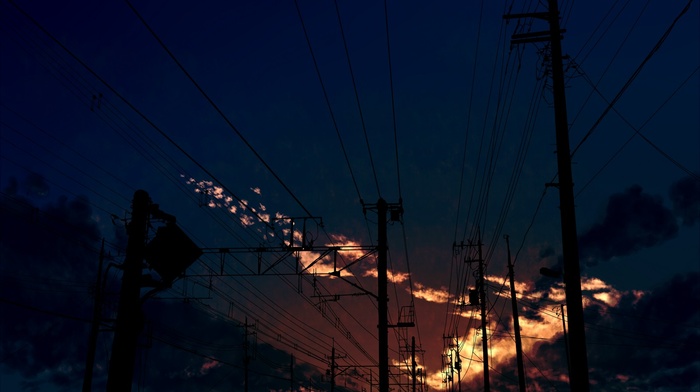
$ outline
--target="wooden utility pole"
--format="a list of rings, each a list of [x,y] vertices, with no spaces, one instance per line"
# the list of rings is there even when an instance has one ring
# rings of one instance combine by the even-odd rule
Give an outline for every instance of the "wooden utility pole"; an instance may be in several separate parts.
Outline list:
[[[375,206],[364,206],[365,209],[376,209],[377,213],[378,228],[377,253],[377,264],[378,288],[377,292],[378,310],[378,340],[379,346],[378,350],[379,374],[379,392],[389,392],[389,373],[388,326],[387,261],[388,240],[387,237],[387,215],[389,212],[391,221],[398,221],[403,212],[402,202],[389,204],[384,199],[379,198]],[[402,327],[401,323],[391,327]]]
[[[483,374],[484,380],[484,391],[489,392],[490,388],[489,368],[487,328],[486,307],[485,275],[484,266],[484,262],[482,254],[482,249],[481,234],[479,232],[478,242],[475,246],[470,240],[467,244],[462,243],[453,245],[454,249],[458,249],[478,247],[478,260],[473,260],[469,252],[464,261],[466,263],[478,262],[478,266],[476,286],[476,290],[470,290],[470,305],[477,305],[477,294],[478,296],[478,305],[480,305],[481,315],[482,349],[484,370]],[[474,296],[471,295],[473,291]],[[461,380],[460,387],[461,389]]]
[[[571,372],[571,366],[569,348],[569,344],[566,325],[564,308],[564,304],[560,304],[560,308],[562,317],[563,331],[565,351],[566,358],[567,364],[567,369],[569,375]]]
[[[505,15],[504,18],[515,18],[532,17],[546,20],[549,24],[549,31],[513,35],[513,44],[549,41],[551,50],[551,64],[556,136],[558,170],[560,203],[560,215],[562,230],[562,244],[567,315],[569,326],[570,370],[570,385],[573,392],[589,392],[589,380],[582,298],[578,243],[576,223],[570,148],[561,41],[563,31],[559,26],[558,0],[548,0],[548,12]]]
[[[516,348],[516,355],[518,371],[519,385],[519,392],[526,392],[526,387],[523,360],[523,355],[520,331],[519,321],[517,300],[514,279],[514,268],[511,257],[509,242],[509,235],[504,236],[507,245],[508,265],[509,271],[513,318],[515,338]]]
[[[132,205],[132,216],[127,228],[128,240],[123,270],[122,282],[110,362],[106,388],[107,392],[131,392],[137,340],[143,324],[140,303],[141,276],[148,230],[150,198],[147,192],[142,190],[137,190],[134,194]]]
[[[290,392],[293,392],[294,390],[294,376],[295,358],[293,353],[291,354],[290,371]]]
[[[488,349],[487,328],[486,304],[484,261],[482,255],[482,247],[481,238],[479,234],[478,250],[479,276],[479,289],[480,299],[481,317],[483,364],[484,368],[483,377],[484,375],[484,392],[490,392],[489,365]]]
[[[416,392],[416,368],[417,364],[415,358],[415,336],[412,336],[411,352],[412,364],[412,368],[411,372],[412,378],[412,392]]]
[[[579,252],[576,223],[572,173],[565,91],[565,85],[562,60],[561,35],[557,0],[549,0],[549,14],[550,36],[552,55],[552,70],[554,101],[560,202],[560,211],[562,230],[562,239],[564,270],[564,276],[569,333],[571,361],[570,383],[573,392],[585,392],[589,391],[588,367],[580,276]]]
[[[388,341],[388,319],[387,268],[387,218],[388,206],[385,200],[381,198],[377,201],[378,231],[377,259],[378,281],[378,338],[379,346],[378,351],[379,359],[379,392],[389,392]]]
[[[248,392],[249,388],[249,376],[248,378],[249,370],[249,365],[251,358],[249,351],[250,347],[248,337],[249,335],[256,334],[256,332],[249,332],[248,327],[253,326],[255,329],[255,324],[248,324],[248,320],[246,315],[244,327],[244,343],[243,341],[244,349],[244,391]]]

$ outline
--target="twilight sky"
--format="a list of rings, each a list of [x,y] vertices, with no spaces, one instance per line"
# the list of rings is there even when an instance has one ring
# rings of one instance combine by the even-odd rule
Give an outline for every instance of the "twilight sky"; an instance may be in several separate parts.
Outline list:
[[[474,286],[473,267],[452,244],[476,242],[480,233],[487,266],[491,384],[497,390],[517,390],[510,294],[505,288],[508,234],[515,270],[528,391],[568,390],[560,304],[565,303],[562,283],[539,275],[539,267],[561,268],[561,238],[557,188],[545,187],[557,174],[551,84],[545,44],[510,45],[511,34],[548,29],[544,21],[504,21],[503,13],[546,11],[542,1],[387,1],[258,1],[208,2],[154,1],[60,2],[16,0],[0,4],[0,333],[0,390],[71,391],[82,385],[101,239],[106,239],[106,264],[124,262],[125,225],[134,191],[142,188],[202,248],[280,246],[290,235],[289,217],[295,217],[295,245],[303,235],[315,245],[376,245],[377,215],[370,207],[380,198],[404,205],[401,222],[389,222],[389,323],[406,320],[412,308],[416,327],[389,331],[393,388],[406,391],[405,344],[416,338],[418,362],[430,390],[481,389],[483,368],[478,313],[474,307],[457,305]],[[700,7],[694,1],[561,1],[567,93],[589,361],[592,390],[618,391],[637,390],[686,391],[700,386]],[[244,340],[248,331],[251,391],[290,390],[290,355],[294,354],[294,390],[329,390],[329,359],[335,346],[339,391],[377,390],[377,313],[375,257],[356,250],[339,254],[338,267],[355,262],[337,278],[331,277],[333,258],[323,257],[301,277],[294,276],[296,258],[265,252],[259,261],[269,276],[249,276],[259,267],[257,253],[204,254],[172,288],[144,302],[146,323],[136,363],[134,391],[243,391]],[[113,265],[106,271],[103,327],[98,342],[94,389],[104,389],[121,274]],[[304,251],[298,261],[306,267],[322,254]],[[460,357],[463,371],[451,375],[446,364]]]

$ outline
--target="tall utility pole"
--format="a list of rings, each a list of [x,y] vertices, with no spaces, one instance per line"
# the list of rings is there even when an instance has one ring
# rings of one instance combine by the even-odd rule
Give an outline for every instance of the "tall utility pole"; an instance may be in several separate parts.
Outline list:
[[[293,392],[294,390],[294,376],[295,358],[293,353],[291,354],[290,371],[290,392]]]
[[[572,373],[571,372],[570,356],[569,349],[569,343],[567,333],[566,323],[565,319],[564,304],[560,304],[560,308],[562,317],[563,330],[564,342],[567,365],[568,374]]]
[[[478,301],[480,306],[481,314],[482,344],[484,371],[483,375],[484,379],[484,391],[489,392],[490,390],[488,355],[487,321],[486,314],[486,302],[485,279],[484,262],[482,254],[482,247],[481,236],[479,232],[478,242],[475,246],[470,240],[467,244],[462,243],[452,245],[456,252],[458,249],[478,247],[478,260],[473,260],[470,255],[470,249],[464,261],[466,263],[478,262],[478,268],[476,280],[476,284],[477,288],[474,292],[474,298],[472,298],[472,290],[470,290],[470,305],[476,305],[476,295],[478,292]],[[461,380],[460,387],[461,389]]]
[[[244,391],[248,392],[249,388],[249,379],[248,375],[249,371],[249,364],[252,357],[249,353],[250,344],[247,336],[256,334],[256,332],[249,332],[248,327],[254,327],[255,329],[255,324],[248,324],[248,320],[246,315],[244,327],[244,340],[243,344],[244,350],[244,355],[243,359],[244,363]]]
[[[123,275],[112,349],[106,388],[107,392],[126,392],[131,391],[137,340],[143,323],[140,311],[140,282],[147,238],[149,216],[150,198],[147,192],[142,190],[137,190],[134,194],[132,205],[132,216],[127,228],[128,239],[125,260],[123,264]]]
[[[416,392],[416,368],[417,364],[415,358],[415,336],[412,336],[411,342],[411,354],[412,362],[411,360],[412,366],[411,374],[412,376],[412,392]]]
[[[333,342],[332,351],[330,359],[330,375],[331,387],[330,391],[333,392],[335,391],[335,375],[336,365],[335,360],[336,358],[335,353],[335,349],[334,340]]]
[[[518,371],[519,385],[519,392],[526,392],[526,387],[524,371],[522,346],[521,339],[519,321],[517,300],[514,279],[514,268],[511,257],[509,242],[509,235],[504,236],[507,246],[508,265],[509,271],[513,318],[515,338],[516,348],[516,355]]]
[[[388,205],[384,199],[379,198],[377,205],[378,227],[377,263],[378,277],[378,340],[379,346],[378,351],[379,359],[379,392],[389,392],[388,341],[388,318],[387,269],[387,219]]]
[[[569,332],[571,361],[570,384],[573,392],[589,392],[588,365],[583,311],[579,256],[572,174],[567,111],[566,105],[565,86],[562,58],[561,37],[558,6],[557,0],[549,0],[549,14],[550,36],[552,55],[552,71],[554,100],[560,203],[560,211],[562,230],[562,240],[564,267],[564,276]]]
[[[379,392],[389,392],[389,375],[388,324],[387,265],[387,252],[388,248],[387,229],[387,215],[389,212],[391,221],[398,221],[403,211],[402,202],[389,204],[384,199],[379,198],[376,205],[372,206],[364,206],[364,210],[376,208],[378,225],[377,255],[378,291],[377,295],[378,305],[378,340],[379,346],[378,350],[379,372]],[[396,325],[392,327],[400,327],[403,325]]]
[[[479,233],[478,251],[479,275],[479,290],[480,298],[482,337],[483,364],[484,366],[484,392],[490,392],[488,350],[487,329],[486,306],[485,278],[484,265],[484,261],[482,255],[482,248],[481,237]]]
[[[589,392],[588,366],[583,312],[578,243],[576,224],[571,160],[562,55],[561,36],[564,31],[560,28],[558,4],[558,0],[548,0],[548,12],[505,15],[504,18],[515,18],[532,17],[547,20],[549,24],[549,31],[513,35],[513,43],[520,43],[549,41],[551,46],[551,58],[558,169],[560,204],[560,215],[562,230],[562,243],[567,314],[569,325],[570,359],[570,386],[573,392]]]

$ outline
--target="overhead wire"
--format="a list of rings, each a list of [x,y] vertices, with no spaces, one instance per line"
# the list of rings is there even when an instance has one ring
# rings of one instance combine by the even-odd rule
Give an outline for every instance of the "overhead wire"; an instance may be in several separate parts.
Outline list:
[[[650,3],[650,0],[647,0],[642,9],[617,48],[611,59],[609,60],[607,65],[598,78],[598,82],[594,84],[597,87],[602,81],[605,75],[610,69],[614,61],[621,52],[622,49],[634,30],[637,24],[641,19],[647,7]],[[593,88],[589,93],[584,100],[579,109],[570,122],[569,126],[570,130],[574,125],[586,106],[594,92]],[[569,62],[569,67],[576,69],[580,66],[575,58]]]
[[[129,0],[124,0],[127,5],[168,55],[175,63],[192,83],[205,99],[248,148],[261,163],[265,166],[268,171],[278,182],[304,211],[309,217],[314,215],[309,211],[281,178],[263,158],[238,129],[233,124],[213,100],[205,91],[201,86],[187,70],[170,49],[165,44],[131,3]]]
[[[222,188],[228,192],[240,203],[246,205],[243,199],[238,197],[222,182],[164,131],[159,127],[112,86],[76,55],[29,14],[20,7],[12,0],[8,2],[28,20],[48,37],[64,51],[105,86],[134,112],[138,115],[181,153],[211,178],[222,186]],[[266,225],[274,232],[274,228],[268,224],[265,220],[256,213],[258,220]]]
[[[145,158],[167,178],[171,180],[177,187],[189,197],[193,198],[192,193],[184,190],[180,178],[174,179],[171,173],[153,156],[140,146],[138,141],[129,135],[129,131],[118,123],[122,120],[127,127],[138,128],[115,106],[111,105],[106,98],[100,96],[96,110],[91,106],[90,111],[95,113],[111,128],[139,153]],[[83,100],[84,95],[76,90],[88,90],[87,95],[97,91],[96,87],[91,86],[89,81],[77,72],[69,70],[70,66],[64,61],[61,65],[60,55],[54,52],[47,54],[51,49],[48,47],[42,50],[39,43],[30,41],[27,33],[19,36],[24,42],[34,47],[36,56],[43,56],[49,59],[48,63],[53,63],[54,65],[43,63],[42,67],[52,74],[85,105],[88,105]],[[75,153],[74,155],[82,158],[91,164],[85,166],[98,168],[111,177],[127,187],[133,190],[133,187],[82,154],[44,130],[21,114],[13,110],[3,103],[4,107],[44,134],[49,136]],[[166,161],[170,163],[180,173],[185,172],[160,146],[141,131],[134,134],[154,150]],[[57,68],[57,72],[51,72],[52,67]],[[111,112],[115,116],[110,116],[107,112]]]
[[[377,191],[378,197],[381,198],[381,193],[375,166],[364,117],[357,87],[356,79],[353,70],[348,47],[341,16],[337,0],[334,0],[334,3],[341,35],[352,83],[359,116],[364,137],[369,157],[375,184]],[[314,60],[315,67],[317,67],[315,59]],[[361,197],[359,201],[363,201]],[[305,33],[306,35],[306,30],[304,28]],[[319,74],[319,80],[320,78],[320,72]]]
[[[388,0],[384,0],[385,34],[386,32],[386,45],[390,88],[391,100],[392,122],[393,132],[394,138],[395,156],[397,176],[397,182],[399,198],[400,203],[402,199],[401,182],[401,175],[399,163],[398,133],[397,128],[395,92],[391,51],[388,6]]]
[[[582,63],[588,58],[597,46],[603,39],[611,28],[615,25],[617,20],[623,13],[626,8],[630,4],[631,0],[627,0],[622,6],[597,39],[583,56],[582,53],[588,44],[593,38],[620,1],[621,0],[615,0],[610,6],[586,40],[581,46],[578,51],[573,57],[575,59],[580,59],[579,62]]]
[[[460,219],[463,186],[464,182],[464,174],[466,166],[467,149],[469,138],[469,132],[471,128],[471,124],[472,104],[476,81],[477,69],[482,27],[484,5],[485,1],[482,0],[480,4],[479,18],[473,55],[474,58],[468,99],[467,104],[467,114],[461,166],[460,171],[459,188],[457,202],[455,225],[453,240],[453,249],[457,244],[457,235]],[[448,299],[446,302],[445,320],[443,330],[443,335],[447,335],[448,321],[450,313],[450,302],[449,297],[452,292],[453,275],[455,272],[455,262],[457,259],[453,254],[448,281]],[[459,295],[460,285],[461,280],[463,263],[457,262],[457,275],[459,276],[457,286],[457,295]]]
[[[636,127],[624,116],[616,109],[613,106],[612,109],[634,132],[627,140],[606,162],[578,192],[576,197],[592,182],[624,148],[636,136],[640,137],[660,154],[689,176],[697,181],[700,181],[700,176],[679,162],[659,147],[647,137],[640,132],[655,116],[700,69],[698,65],[690,74],[670,95],[667,99],[663,101],[651,115],[643,122],[641,126]],[[611,101],[608,100],[587,75],[581,69],[579,71],[591,86],[593,91],[597,93],[606,104],[612,105]]]
[[[362,197],[351,165],[347,153],[330,101],[314,52],[302,13],[297,0],[295,0],[295,6],[297,13],[312,60],[317,77],[319,81],[328,110],[337,135],[354,185],[360,202],[364,207],[364,202]],[[345,49],[346,56],[352,81],[359,113],[361,118],[363,131],[370,157],[370,161],[374,175],[378,193],[381,197],[375,169],[365,125],[355,81],[354,73],[352,69],[349,53],[343,28],[339,9],[336,3],[335,7],[338,20]],[[370,232],[367,218],[365,214],[365,221],[367,225],[368,232]],[[357,284],[362,287],[361,282],[355,277]],[[332,243],[333,242],[327,232],[326,235]]]
[[[693,0],[689,0],[683,9],[679,13],[661,37],[635,70],[608,105],[603,112],[572,151],[570,156],[574,156],[583,143],[585,143],[597,128],[604,118],[618,101],[641,72],[648,61],[656,54],[670,34],[681,17],[689,10]]]

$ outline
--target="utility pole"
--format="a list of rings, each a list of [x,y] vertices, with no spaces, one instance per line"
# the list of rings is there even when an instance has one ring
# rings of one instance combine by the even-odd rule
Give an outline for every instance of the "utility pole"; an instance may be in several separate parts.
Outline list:
[[[570,375],[571,371],[570,357],[569,348],[569,343],[567,333],[566,323],[565,319],[564,304],[560,304],[560,308],[562,317],[563,331],[565,348],[565,352],[567,364],[567,369]]]
[[[412,377],[412,392],[416,392],[416,368],[417,364],[415,358],[415,336],[412,336],[411,352],[412,364],[412,369],[411,373]]]
[[[93,311],[93,316],[88,344],[88,348],[86,361],[86,365],[83,383],[83,392],[90,392],[92,389],[92,381],[97,340],[102,311],[102,273],[104,257],[104,238],[103,238],[100,252],[97,275],[95,286],[95,297]]]
[[[481,237],[479,233],[478,251],[479,275],[479,287],[482,330],[482,347],[484,371],[484,392],[490,392],[489,370],[488,351],[487,328],[486,305],[485,279],[484,266],[484,261],[482,255],[482,246]]]
[[[249,388],[249,379],[248,375],[249,371],[249,364],[251,359],[251,355],[249,355],[249,343],[248,336],[257,333],[255,332],[249,332],[248,327],[252,326],[255,327],[255,324],[248,324],[248,320],[246,315],[244,327],[244,340],[243,344],[244,348],[244,391],[248,392]]]
[[[387,238],[387,214],[390,213],[391,221],[398,221],[403,212],[402,203],[388,204],[384,199],[379,198],[375,207],[370,207],[364,206],[365,210],[376,208],[378,225],[377,257],[378,289],[377,297],[378,303],[378,340],[379,346],[378,350],[379,372],[379,392],[389,392],[389,372],[388,325],[387,262],[388,239]]]
[[[244,363],[244,392],[248,392],[248,373],[249,359],[248,351],[249,347],[248,338],[248,329],[247,316],[245,320],[244,331],[244,359],[243,357]]]
[[[290,392],[293,392],[294,390],[294,374],[295,358],[293,353],[291,354],[290,371]]]
[[[548,12],[506,15],[503,18],[512,18],[533,17],[547,20],[549,24],[549,31],[513,35],[513,43],[549,41],[551,46],[551,58],[558,169],[560,204],[560,215],[562,230],[562,245],[564,268],[564,278],[570,341],[570,385],[573,392],[589,392],[589,380],[582,298],[578,242],[577,234],[568,126],[561,42],[561,36],[564,31],[559,26],[558,0],[548,0]]]
[[[486,319],[486,300],[485,281],[484,262],[482,254],[482,248],[481,235],[479,231],[478,243],[475,245],[470,241],[466,244],[462,243],[453,245],[454,250],[468,248],[478,247],[478,261],[471,258],[469,249],[464,261],[466,263],[478,262],[478,269],[476,277],[477,290],[470,290],[469,296],[470,300],[470,305],[477,305],[477,294],[478,296],[478,305],[480,305],[481,315],[482,348],[484,369],[483,378],[484,376],[484,391],[490,392],[490,384],[488,359],[487,317]],[[461,380],[460,387],[461,389]]]
[[[336,370],[337,366],[335,360],[336,359],[335,348],[334,340],[333,339],[332,354],[331,352],[330,363],[330,375],[331,387],[330,391],[333,392],[335,391],[335,384]]]
[[[140,282],[148,230],[150,198],[147,192],[142,190],[137,190],[134,194],[132,205],[132,217],[127,227],[128,240],[125,259],[123,266],[123,274],[116,323],[106,388],[107,392],[131,392],[137,340],[143,324],[140,305]]]
[[[519,321],[517,300],[514,279],[514,268],[511,257],[509,242],[509,235],[504,236],[507,246],[508,263],[510,282],[512,308],[515,338],[516,348],[516,355],[518,371],[519,385],[519,392],[526,392],[526,387],[524,371],[522,346],[521,339]]]
[[[564,276],[567,312],[569,323],[569,333],[571,345],[571,363],[570,382],[573,391],[588,392],[589,388],[588,366],[583,312],[578,243],[576,223],[568,124],[562,56],[558,4],[557,0],[549,0],[549,14],[550,36],[552,51],[552,69],[556,132],[557,154],[559,178],[560,209],[564,266]]]
[[[378,338],[379,346],[378,351],[379,359],[379,392],[389,392],[388,344],[388,318],[387,271],[387,217],[388,205],[384,199],[379,198],[377,205],[378,227],[378,243],[377,247],[378,251],[377,259],[378,279]]]
[[[456,363],[455,367],[457,371],[458,392],[462,392],[461,385],[461,377],[462,363],[460,354],[459,349],[459,343],[457,340],[455,353],[456,355]]]

